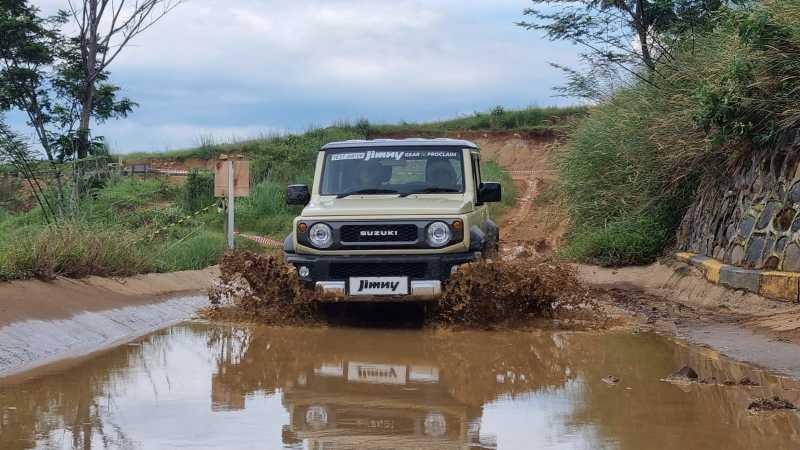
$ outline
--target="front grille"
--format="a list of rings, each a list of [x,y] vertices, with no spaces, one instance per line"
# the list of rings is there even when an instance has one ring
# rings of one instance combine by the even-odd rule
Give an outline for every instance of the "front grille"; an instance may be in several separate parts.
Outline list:
[[[418,229],[416,225],[412,224],[401,224],[369,225],[366,224],[362,225],[345,225],[341,227],[340,234],[340,240],[344,243],[351,243],[396,242],[413,242],[417,241],[418,235]]]
[[[407,276],[412,279],[425,279],[426,275],[427,263],[423,262],[410,262],[406,263],[330,263],[329,276],[333,280],[344,280],[351,276],[358,277],[401,276]]]

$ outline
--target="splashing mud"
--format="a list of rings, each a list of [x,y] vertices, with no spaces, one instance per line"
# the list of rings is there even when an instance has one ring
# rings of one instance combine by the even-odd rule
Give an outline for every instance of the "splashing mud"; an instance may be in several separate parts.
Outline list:
[[[249,320],[271,324],[297,324],[317,321],[317,300],[322,299],[322,295],[312,290],[304,288],[294,268],[284,262],[281,257],[259,254],[247,251],[226,252],[222,260],[220,279],[213,285],[209,292],[210,307],[203,312],[204,316],[211,319],[228,320]]]
[[[572,267],[545,259],[525,258],[508,261],[496,261],[488,260],[461,266],[448,282],[443,296],[434,314],[434,321],[447,324],[456,324],[477,327],[524,324],[535,318],[588,318],[594,316],[599,309],[589,294],[588,290],[578,281],[576,273]]]
[[[462,266],[447,282],[443,296],[436,306],[427,310],[426,322],[432,325],[452,325],[478,328],[525,325],[536,318],[597,320],[600,309],[577,279],[576,273],[570,266],[543,259],[528,258],[509,261],[483,261]],[[272,324],[304,324],[322,321],[321,301],[330,300],[321,293],[305,287],[293,267],[279,257],[243,251],[226,253],[222,261],[220,279],[209,292],[211,306],[203,312],[206,318],[221,320],[244,320]]]

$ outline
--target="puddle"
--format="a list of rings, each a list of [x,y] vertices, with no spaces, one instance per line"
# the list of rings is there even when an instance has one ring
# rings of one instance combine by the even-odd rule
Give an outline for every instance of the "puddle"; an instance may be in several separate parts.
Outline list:
[[[717,349],[724,354],[741,361],[746,361],[764,367],[769,367],[776,371],[793,377],[800,378],[800,361],[797,344],[781,341],[764,334],[756,333],[744,327],[731,324],[687,322],[678,327],[678,335],[690,341]]]
[[[0,448],[114,448],[147,449],[181,448],[414,449],[747,449],[758,448],[787,449],[800,447],[800,416],[795,411],[752,415],[746,409],[757,398],[781,397],[800,404],[800,383],[733,362],[707,350],[684,346],[652,334],[544,332],[511,332],[248,327],[185,323],[101,354],[73,368],[19,384],[0,386]],[[704,378],[735,381],[749,376],[759,387],[690,384],[678,385],[658,381],[686,364]]]

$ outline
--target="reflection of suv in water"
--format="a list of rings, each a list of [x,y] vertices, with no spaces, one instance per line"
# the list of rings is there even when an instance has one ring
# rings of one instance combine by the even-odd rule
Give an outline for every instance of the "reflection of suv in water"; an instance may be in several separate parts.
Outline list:
[[[439,368],[426,365],[345,361],[331,361],[326,363],[317,363],[312,370],[306,370],[298,376],[296,382],[283,389],[282,403],[289,413],[290,425],[283,433],[284,445],[305,443],[308,449],[373,448],[413,449],[464,449],[486,450],[497,448],[494,435],[481,435],[482,408],[467,406],[455,399],[440,383]]]
[[[500,183],[482,182],[479,149],[473,142],[450,139],[382,139],[367,141],[358,140],[331,143],[323,146],[318,156],[313,186],[289,185],[287,200],[289,204],[305,206],[284,246],[288,262],[294,265],[303,281],[328,293],[354,300],[404,299],[431,300],[440,296],[443,281],[460,265],[497,252],[500,231],[488,215],[487,203],[501,200]]]

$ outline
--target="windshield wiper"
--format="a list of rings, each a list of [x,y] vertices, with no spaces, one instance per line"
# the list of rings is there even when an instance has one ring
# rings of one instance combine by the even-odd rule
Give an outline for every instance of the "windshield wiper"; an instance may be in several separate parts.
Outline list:
[[[418,194],[441,193],[460,193],[460,190],[458,189],[439,187],[430,187],[421,190],[415,191],[405,192],[400,194],[400,197],[406,197],[413,194]]]
[[[387,189],[377,189],[371,188],[369,189],[361,189],[343,193],[337,195],[337,198],[342,198],[353,195],[364,194],[398,194],[399,192],[395,190]]]

